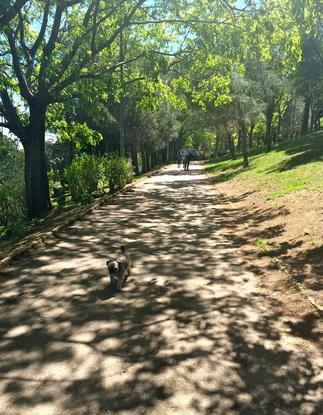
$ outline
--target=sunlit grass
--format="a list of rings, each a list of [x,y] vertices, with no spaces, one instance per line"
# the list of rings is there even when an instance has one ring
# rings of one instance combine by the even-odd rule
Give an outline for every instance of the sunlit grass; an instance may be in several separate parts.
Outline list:
[[[271,152],[266,152],[259,154],[251,154],[250,159],[250,167],[246,169],[242,169],[242,157],[235,160],[224,160],[219,162],[211,161],[206,165],[208,172],[216,175],[217,182],[222,182],[230,180],[237,183],[240,181],[249,182],[254,187],[261,191],[266,199],[271,199],[282,196],[286,194],[304,189],[313,190],[318,190],[323,188],[323,131],[285,143],[275,146]]]

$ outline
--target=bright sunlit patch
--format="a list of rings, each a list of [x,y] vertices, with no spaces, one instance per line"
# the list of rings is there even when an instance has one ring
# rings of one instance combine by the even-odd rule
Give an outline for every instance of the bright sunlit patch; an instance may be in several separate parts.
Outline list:
[[[18,326],[8,331],[8,332],[6,335],[7,338],[11,338],[21,336],[27,333],[30,329],[30,327],[26,325],[20,325],[22,326]]]

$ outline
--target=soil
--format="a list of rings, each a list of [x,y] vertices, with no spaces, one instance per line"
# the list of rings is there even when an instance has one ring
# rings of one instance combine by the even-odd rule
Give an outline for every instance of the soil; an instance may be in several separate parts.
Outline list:
[[[231,239],[248,267],[258,276],[258,286],[269,296],[279,299],[276,307],[278,313],[285,316],[285,324],[289,329],[290,333],[300,338],[320,341],[322,332],[323,294],[323,193],[304,190],[288,194],[273,200],[266,200],[264,192],[250,187],[250,183],[241,181],[234,183],[227,182],[213,185],[218,197],[218,203],[225,213],[225,219],[223,223],[227,237]]]

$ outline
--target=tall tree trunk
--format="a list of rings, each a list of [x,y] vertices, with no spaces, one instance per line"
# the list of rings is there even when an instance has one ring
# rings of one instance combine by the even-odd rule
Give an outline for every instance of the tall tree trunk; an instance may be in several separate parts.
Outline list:
[[[124,69],[123,65],[121,65],[120,70],[120,75],[121,95],[120,99],[119,118],[119,126],[120,134],[119,149],[121,156],[125,156],[125,107],[124,84]],[[124,41],[123,32],[121,29],[120,34],[120,46],[119,57],[121,63],[125,60],[125,46]]]
[[[31,218],[40,217],[44,215],[50,210],[51,206],[48,181],[47,172],[47,166],[45,152],[45,116],[46,110],[36,105],[31,110],[30,123],[26,131],[26,135],[23,141],[23,144],[25,152],[25,180],[26,198],[28,217]]]
[[[144,173],[148,171],[147,160],[147,156],[146,151],[142,150],[141,152],[142,166],[142,173]]]
[[[216,140],[215,143],[214,156],[214,158],[217,158],[218,157],[219,149],[220,140],[218,134],[216,134],[215,139]]]
[[[170,143],[171,142],[167,141],[166,146],[166,162],[167,164],[170,160]]]
[[[241,151],[241,130],[239,130],[238,133],[237,149],[237,151],[238,155]]]
[[[241,147],[243,158],[243,166],[244,168],[249,167],[248,153],[247,136],[247,130],[245,126],[243,125],[241,128]]]
[[[266,127],[265,140],[265,144],[267,148],[267,151],[270,151],[272,147],[272,121],[273,117],[274,107],[273,103],[269,103],[266,110]]]
[[[119,123],[119,129],[120,133],[119,144],[119,150],[121,155],[124,156],[125,154],[125,98],[122,96],[120,100],[120,104]]]
[[[306,96],[304,109],[302,123],[300,134],[302,135],[306,135],[308,133],[308,129],[309,119],[310,109],[311,101],[309,97],[307,97]]]
[[[310,112],[311,116],[310,117],[310,132],[312,133],[314,131],[315,119],[315,106],[313,102],[310,107]]]
[[[251,124],[249,132],[249,138],[248,142],[249,144],[249,148],[252,148],[253,146],[253,134],[255,126],[255,124]]]
[[[132,158],[135,174],[138,175],[139,173],[139,167],[138,158],[137,147],[135,143],[134,143],[132,147]]]
[[[157,163],[156,160],[157,157],[156,152],[153,151],[151,154],[151,167],[155,167]]]
[[[233,160],[236,159],[235,148],[233,139],[230,133],[227,133],[227,143],[228,147],[231,157]]]
[[[150,171],[152,167],[151,156],[150,152],[146,152],[146,159],[147,167],[147,171]]]
[[[280,109],[278,115],[277,132],[277,141],[280,142],[281,140],[281,128],[282,118],[283,118]]]
[[[314,127],[315,131],[319,131],[321,128],[320,121],[321,117],[320,106],[318,105],[317,104],[315,112],[315,116]]]

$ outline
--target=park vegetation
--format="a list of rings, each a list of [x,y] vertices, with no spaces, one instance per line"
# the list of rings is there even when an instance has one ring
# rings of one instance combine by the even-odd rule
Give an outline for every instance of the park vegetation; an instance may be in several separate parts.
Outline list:
[[[244,167],[249,167],[249,151],[269,151],[276,145],[320,129],[323,115],[323,38],[320,18],[322,10],[318,0],[264,0],[256,1],[206,0],[153,0],[0,0],[0,137],[0,238],[14,233],[29,221],[46,216],[51,209],[70,203],[86,203],[108,188],[112,193],[130,182],[134,174],[144,173],[156,166],[173,160],[177,150],[186,145],[194,146],[204,158],[227,156],[234,160],[241,155]]]

